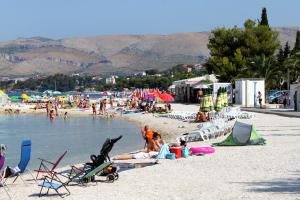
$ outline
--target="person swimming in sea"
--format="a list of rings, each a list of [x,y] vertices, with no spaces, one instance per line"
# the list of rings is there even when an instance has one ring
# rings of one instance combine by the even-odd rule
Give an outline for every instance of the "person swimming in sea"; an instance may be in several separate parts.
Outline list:
[[[64,120],[67,120],[69,117],[68,112],[65,112],[64,115]]]
[[[55,110],[51,109],[49,115],[50,120],[53,120],[55,115],[54,111]]]

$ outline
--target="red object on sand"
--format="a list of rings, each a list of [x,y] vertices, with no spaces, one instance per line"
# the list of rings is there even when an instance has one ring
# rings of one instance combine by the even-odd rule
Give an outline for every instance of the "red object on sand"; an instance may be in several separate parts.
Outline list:
[[[183,157],[182,156],[182,147],[170,147],[169,151],[170,149],[170,153],[175,153],[176,155],[176,159]]]
[[[167,102],[174,102],[174,98],[169,94],[165,93],[163,93],[159,95],[159,97],[162,101]]]

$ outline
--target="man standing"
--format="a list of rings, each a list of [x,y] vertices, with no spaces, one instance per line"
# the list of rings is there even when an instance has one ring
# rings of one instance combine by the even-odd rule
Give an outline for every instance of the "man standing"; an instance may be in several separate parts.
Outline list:
[[[262,108],[262,95],[260,91],[258,93],[258,97],[257,97],[259,101],[260,108]]]

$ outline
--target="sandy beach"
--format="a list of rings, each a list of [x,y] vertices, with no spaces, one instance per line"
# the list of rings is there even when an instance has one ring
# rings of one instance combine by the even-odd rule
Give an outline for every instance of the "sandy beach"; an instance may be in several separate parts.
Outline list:
[[[300,155],[300,146],[298,141],[300,141],[300,119],[267,114],[263,114],[257,113],[253,119],[242,119],[241,121],[253,124],[258,132],[267,140],[267,145],[263,146],[217,147],[214,154],[202,156],[195,156],[174,160],[160,160],[158,164],[146,167],[127,170],[120,173],[120,179],[112,183],[107,183],[99,181],[95,183],[89,183],[87,187],[77,186],[68,186],[72,194],[64,199],[209,199],[213,200],[218,199],[226,200],[237,199],[254,199],[291,200],[300,199]],[[177,136],[188,131],[195,129],[198,124],[185,122],[172,119],[155,117],[151,114],[140,114],[126,115],[127,120],[134,120],[142,126],[146,124],[158,131],[163,133],[163,136],[169,141],[174,141]],[[34,181],[27,181],[24,185],[20,179],[14,184],[10,184],[12,180],[7,181],[15,199],[39,199],[38,194],[40,189]],[[193,105],[172,104],[174,110],[197,111],[199,106]],[[204,146],[217,141],[225,139],[219,137],[218,140],[211,140],[205,143],[203,142],[187,143],[189,147],[194,146]],[[8,199],[1,187],[1,192],[0,199]],[[56,195],[52,195],[42,198],[53,199],[61,199]],[[153,162],[153,160],[133,160],[129,162]],[[103,177],[97,177],[97,180],[103,180]],[[89,115],[91,114],[87,112],[80,112]]]

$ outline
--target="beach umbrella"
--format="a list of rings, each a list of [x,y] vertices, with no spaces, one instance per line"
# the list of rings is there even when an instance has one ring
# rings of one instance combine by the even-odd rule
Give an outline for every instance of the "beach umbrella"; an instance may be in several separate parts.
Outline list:
[[[30,97],[26,94],[24,92],[21,96],[22,99],[24,100],[28,100],[29,98]]]
[[[159,95],[159,98],[164,102],[174,102],[174,98],[169,94],[165,93],[163,93]]]
[[[56,94],[61,94],[63,93],[59,91],[55,91],[52,93],[58,95]]]
[[[42,93],[45,94],[52,94],[54,92],[51,90],[46,90]]]
[[[12,96],[10,97],[11,101],[16,102],[20,101],[19,100],[19,96]]]
[[[221,88],[219,88],[217,93],[217,97],[216,101],[215,110],[218,112],[222,110],[223,106],[222,105]]]
[[[112,94],[108,91],[106,91],[102,93],[103,95],[108,96]]]
[[[153,100],[151,101],[155,100],[156,96],[152,94],[148,94],[144,96],[144,99],[147,100]]]

